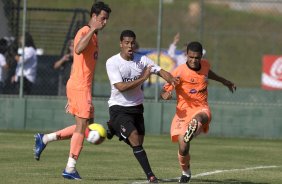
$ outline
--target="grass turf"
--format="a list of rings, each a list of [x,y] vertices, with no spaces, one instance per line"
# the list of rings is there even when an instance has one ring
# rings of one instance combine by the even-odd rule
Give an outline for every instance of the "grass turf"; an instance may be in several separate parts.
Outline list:
[[[278,184],[282,183],[282,178],[281,174],[282,170],[281,151],[282,153],[281,140],[267,140],[247,139],[217,138],[205,137],[203,136],[193,140],[191,144],[191,167],[194,178],[191,179],[191,183],[211,183],[218,184],[227,183],[260,184]],[[67,161],[69,149],[69,140],[50,143],[44,151],[40,161],[36,161],[33,157],[33,147],[34,143],[33,132],[17,132],[1,131],[0,134],[0,161],[1,171],[0,173],[1,183],[15,184],[52,183],[70,183],[74,182],[62,178],[61,173]],[[132,150],[125,144],[115,138],[110,141],[105,141],[102,145],[95,146],[85,142],[83,151],[80,156],[77,168],[83,179],[80,183],[99,183],[103,184],[130,183],[144,183],[146,182],[144,173],[132,154]],[[146,136],[144,145],[152,167],[157,177],[161,178],[163,183],[176,183],[177,179],[181,173],[178,165],[177,156],[177,145],[170,142],[169,135],[162,135],[160,136]],[[205,177],[203,173],[207,174]]]

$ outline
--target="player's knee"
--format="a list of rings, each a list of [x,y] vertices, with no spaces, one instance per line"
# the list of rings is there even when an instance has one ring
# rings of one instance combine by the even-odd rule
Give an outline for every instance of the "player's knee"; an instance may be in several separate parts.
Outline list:
[[[185,148],[181,148],[183,149],[179,148],[179,153],[181,156],[185,156],[189,153],[189,149]]]
[[[183,156],[187,155],[189,153],[190,143],[188,143],[188,144],[183,142],[182,140],[179,145],[179,154]]]
[[[199,122],[201,122],[203,124],[208,123],[209,119],[208,115],[205,113],[201,113],[197,114],[194,118],[195,119]]]
[[[133,147],[141,145],[141,144],[138,132],[136,131],[138,130],[133,130],[130,134],[128,138],[129,141],[131,146]]]

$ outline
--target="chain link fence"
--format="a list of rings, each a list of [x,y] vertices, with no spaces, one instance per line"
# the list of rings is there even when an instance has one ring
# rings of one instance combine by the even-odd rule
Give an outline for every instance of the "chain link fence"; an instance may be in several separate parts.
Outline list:
[[[175,35],[180,33],[180,40],[177,45],[178,54],[182,52],[183,47],[188,41],[198,40],[202,42],[207,53],[205,57],[210,61],[213,71],[235,82],[239,88],[261,88],[262,58],[265,54],[281,55],[282,39],[280,32],[282,28],[282,1],[274,0],[169,0],[163,0],[162,27],[161,36],[161,47],[165,54]],[[92,2],[84,0],[79,2],[72,0],[67,1],[59,0],[50,0],[46,3],[33,0],[28,0],[26,29],[33,37],[38,53],[37,77],[29,95],[60,95],[61,78],[60,71],[64,69],[54,70],[54,63],[62,57],[68,50],[68,40],[73,38],[77,29],[86,23],[89,17],[88,13]],[[156,48],[157,42],[158,9],[160,1],[130,0],[104,0],[113,9],[107,27],[99,35],[100,53],[95,75],[94,96],[108,97],[110,93],[110,88],[105,69],[105,61],[111,56],[119,52],[119,33],[125,29],[133,29],[137,34],[137,39],[141,48]],[[18,44],[22,27],[22,0],[0,0],[2,28],[0,30],[0,37],[8,43],[0,42],[4,48],[3,54],[6,58],[8,67],[1,66],[1,76],[2,94],[15,94],[14,85],[10,82],[17,64],[13,57],[17,54]],[[146,98],[155,98],[155,84],[144,87]],[[167,65],[167,62],[175,62],[174,57],[162,64],[171,67],[166,70],[172,70],[175,64]],[[210,86],[217,88],[223,86],[211,81]]]

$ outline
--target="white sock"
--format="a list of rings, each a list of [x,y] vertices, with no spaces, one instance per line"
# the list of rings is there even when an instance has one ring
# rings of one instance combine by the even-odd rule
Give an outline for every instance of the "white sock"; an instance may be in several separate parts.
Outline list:
[[[69,156],[66,168],[66,172],[71,173],[75,171],[76,160],[74,158],[70,157]]]
[[[191,172],[189,168],[187,171],[182,171],[182,175],[187,175],[185,176],[191,177]]]
[[[43,137],[43,143],[46,144],[49,142],[57,140],[57,136],[56,133],[51,133],[49,134],[45,134]]]

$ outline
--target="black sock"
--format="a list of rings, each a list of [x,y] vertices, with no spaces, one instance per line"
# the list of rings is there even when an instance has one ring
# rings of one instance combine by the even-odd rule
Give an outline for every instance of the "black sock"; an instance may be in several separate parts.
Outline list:
[[[135,146],[131,148],[133,148],[133,152],[140,165],[142,166],[143,170],[145,173],[147,177],[148,178],[149,178],[154,175],[151,169],[146,153],[142,146],[142,145],[140,146]]]

